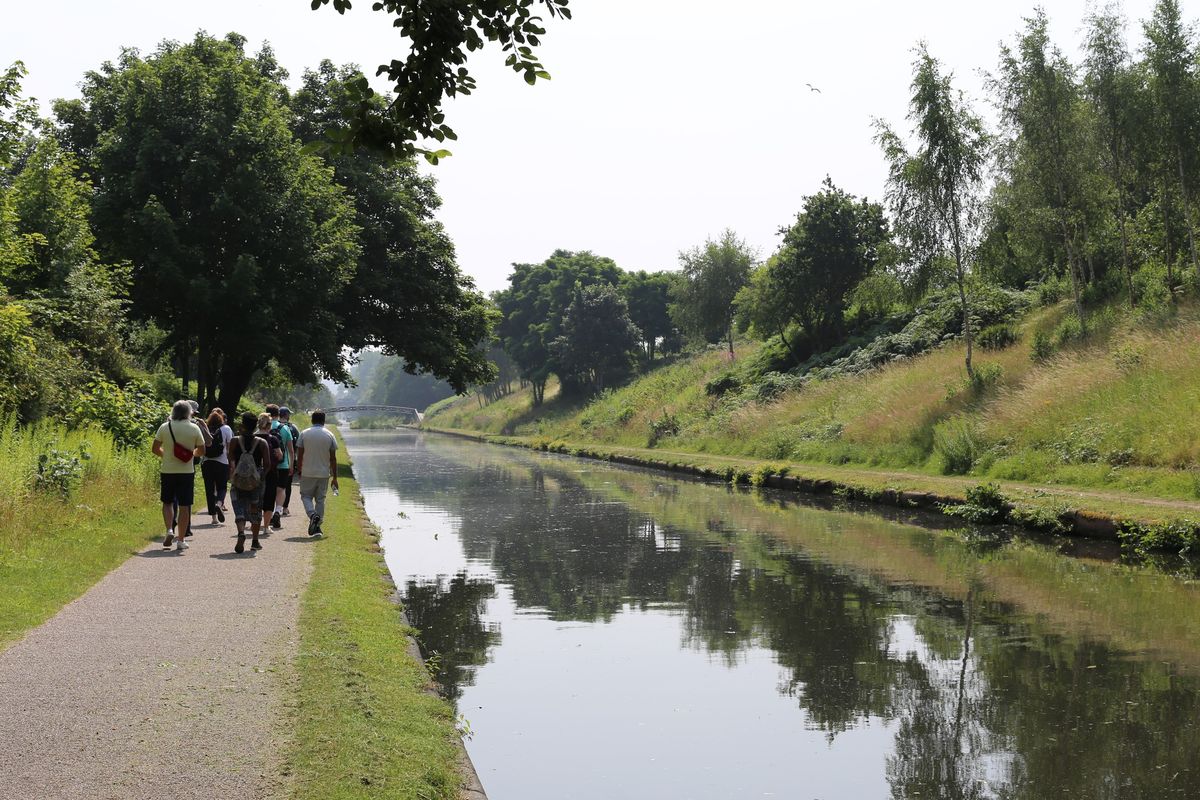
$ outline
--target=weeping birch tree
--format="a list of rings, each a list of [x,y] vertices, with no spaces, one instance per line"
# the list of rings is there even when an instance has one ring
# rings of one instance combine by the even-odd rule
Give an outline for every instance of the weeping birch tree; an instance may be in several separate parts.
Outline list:
[[[913,268],[922,275],[930,275],[941,260],[952,260],[961,307],[963,337],[966,344],[965,364],[968,375],[973,378],[973,339],[967,278],[978,240],[988,143],[988,138],[981,118],[973,110],[963,94],[952,87],[952,75],[943,73],[940,63],[930,55],[924,42],[917,46],[908,118],[918,145],[915,153],[910,153],[902,137],[884,122],[876,120],[876,138],[889,165],[887,196],[897,235]]]

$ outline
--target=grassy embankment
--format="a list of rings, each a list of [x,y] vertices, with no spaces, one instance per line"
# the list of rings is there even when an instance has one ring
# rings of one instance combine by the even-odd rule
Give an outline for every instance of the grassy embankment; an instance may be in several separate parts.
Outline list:
[[[161,531],[161,514],[156,498],[156,463],[148,452],[119,452],[108,435],[94,430],[70,431],[50,423],[20,429],[11,422],[0,422],[0,650],[53,615]],[[46,468],[59,467],[61,479],[38,481],[40,455],[61,452],[62,459],[50,459]]]
[[[428,426],[510,437],[518,443],[595,450],[598,455],[619,453],[733,471],[788,470],[794,475],[833,480],[870,491],[892,488],[963,495],[966,489],[983,481],[999,481],[1005,493],[1052,516],[1081,508],[1124,520],[1157,523],[1200,517],[1200,484],[1195,467],[1200,461],[1200,372],[1200,310],[1194,303],[1179,308],[1168,321],[1148,322],[1104,312],[1095,316],[1088,338],[1063,344],[1045,360],[1030,358],[1035,335],[1052,333],[1064,319],[1066,306],[1035,309],[1020,322],[1016,342],[997,351],[977,351],[977,364],[998,366],[1000,374],[980,390],[965,382],[962,343],[955,342],[864,374],[817,381],[762,402],[741,393],[719,397],[707,394],[704,385],[732,369],[721,353],[709,352],[655,370],[627,386],[580,406],[552,396],[542,409],[534,409],[525,390],[480,409],[474,397],[440,404],[427,411]],[[946,476],[950,462],[965,455],[971,466],[964,477]],[[650,428],[666,420],[673,423],[651,443]],[[743,347],[740,360],[752,359],[755,346]]]
[[[295,797],[328,800],[381,797],[428,800],[458,798],[462,779],[458,765],[460,747],[451,705],[428,692],[430,676],[424,664],[407,653],[407,636],[413,631],[402,624],[373,528],[364,511],[344,447],[340,450],[340,498],[329,497],[325,529],[331,534],[315,547],[312,577],[302,599],[296,698],[289,759]]]

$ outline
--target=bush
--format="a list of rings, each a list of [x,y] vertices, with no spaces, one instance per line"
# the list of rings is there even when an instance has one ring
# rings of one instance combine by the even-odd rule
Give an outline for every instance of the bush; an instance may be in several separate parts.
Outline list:
[[[970,381],[970,387],[975,395],[979,396],[1000,382],[1003,376],[1003,368],[1000,364],[992,362],[986,362],[975,365]]]
[[[942,511],[947,514],[961,518],[973,523],[997,523],[1003,521],[1009,509],[1009,503],[1006,497],[1002,494],[998,485],[994,483],[986,483],[969,488],[966,493],[966,502],[962,504],[942,506]]]
[[[1012,345],[1017,341],[1018,337],[1017,331],[1014,325],[1010,323],[999,323],[984,328],[979,332],[978,339],[979,345],[986,350],[1000,350]]]
[[[1054,345],[1049,335],[1043,331],[1036,331],[1033,337],[1030,356],[1032,361],[1040,363],[1044,362],[1050,358],[1054,352]]]
[[[1060,348],[1065,345],[1082,339],[1084,334],[1084,328],[1078,316],[1073,313],[1063,319],[1055,329],[1052,335],[1052,340],[1055,347]]]
[[[649,422],[650,431],[647,444],[648,447],[655,447],[660,440],[679,434],[680,426],[678,420],[675,415],[664,413],[663,417]]]
[[[956,417],[941,422],[936,425],[933,432],[934,452],[939,457],[943,474],[965,474],[969,472],[985,448],[977,430],[969,420],[961,417]]]
[[[91,459],[85,445],[81,445],[77,454],[56,449],[52,449],[38,457],[37,470],[34,479],[34,487],[38,492],[55,493],[64,497],[68,496],[81,480],[84,470],[84,461]]]
[[[88,385],[76,400],[75,404],[67,416],[67,424],[73,428],[94,425],[110,434],[119,448],[137,448],[144,447],[157,428],[165,419],[170,407],[158,399],[152,388],[146,383],[132,382],[123,389],[105,380],[95,380]]]
[[[805,379],[801,377],[777,372],[769,372],[764,375],[760,381],[747,389],[753,399],[759,402],[768,402],[787,392],[798,389],[804,385]]]
[[[1039,305],[1046,306],[1056,304],[1069,294],[1068,280],[1063,276],[1055,276],[1044,281],[1036,287],[1037,301]]]
[[[705,385],[705,393],[709,396],[722,396],[727,393],[741,389],[741,383],[734,375],[727,373],[710,380]]]

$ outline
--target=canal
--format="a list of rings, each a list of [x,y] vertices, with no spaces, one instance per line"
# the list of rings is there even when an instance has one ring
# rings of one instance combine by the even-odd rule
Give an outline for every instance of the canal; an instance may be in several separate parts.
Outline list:
[[[783,798],[1125,798],[1200,797],[1200,592],[1191,581],[1078,553],[1075,543],[1011,540],[951,529],[942,521],[766,492],[755,492],[560,456],[489,446],[435,435],[350,431],[346,437],[370,517],[382,530],[386,560],[441,684],[469,730],[467,746],[491,800]]]

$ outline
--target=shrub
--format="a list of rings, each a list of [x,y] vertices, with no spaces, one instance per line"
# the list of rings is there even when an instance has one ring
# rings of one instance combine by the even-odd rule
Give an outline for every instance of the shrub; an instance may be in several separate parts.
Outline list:
[[[1033,337],[1031,349],[1031,359],[1035,362],[1043,362],[1049,359],[1054,353],[1054,345],[1049,335],[1043,331],[1036,331]]]
[[[150,386],[144,383],[132,382],[123,389],[112,383],[102,380],[96,380],[88,384],[67,416],[67,423],[72,427],[94,425],[109,433],[119,448],[142,448],[169,412],[169,406],[158,399]]]
[[[1001,350],[1017,342],[1018,335],[1015,326],[1009,323],[999,323],[984,328],[979,332],[978,339],[979,345],[986,350]]]
[[[40,492],[54,493],[67,497],[78,484],[83,475],[85,461],[90,459],[86,446],[82,444],[77,454],[56,449],[52,449],[39,455],[34,480],[34,489]]]
[[[662,439],[677,435],[680,429],[680,425],[676,416],[665,412],[663,418],[648,421],[650,430],[647,445],[649,447],[655,447]]]
[[[1052,335],[1052,339],[1055,347],[1061,347],[1072,342],[1078,341],[1082,339],[1084,334],[1084,328],[1078,316],[1072,313],[1063,319],[1055,329]]]
[[[949,515],[961,518],[973,523],[997,523],[1003,521],[1008,511],[1009,503],[1006,497],[1002,494],[998,485],[994,483],[986,483],[969,488],[966,493],[966,503],[942,506],[942,511]]]
[[[1046,280],[1037,286],[1036,291],[1038,304],[1043,306],[1052,305],[1058,302],[1068,295],[1068,284],[1065,276],[1056,276]]]
[[[992,362],[986,362],[977,364],[970,379],[970,387],[977,397],[993,386],[999,383],[1003,376],[1003,369],[1000,364]]]
[[[977,430],[969,420],[961,417],[956,417],[941,422],[936,425],[933,433],[934,451],[941,461],[941,469],[944,474],[965,474],[969,472],[979,457],[984,448]]]
[[[804,386],[805,379],[793,375],[776,372],[770,372],[763,375],[759,382],[748,389],[755,401],[762,402],[767,402],[776,398],[781,395]]]
[[[721,396],[732,391],[735,391],[741,388],[741,383],[734,375],[727,373],[710,380],[705,385],[705,393],[709,396]]]

